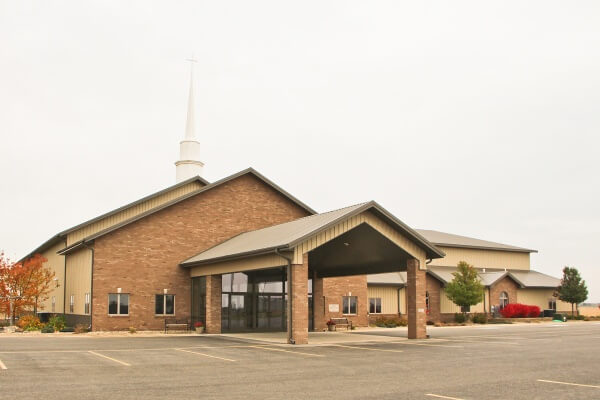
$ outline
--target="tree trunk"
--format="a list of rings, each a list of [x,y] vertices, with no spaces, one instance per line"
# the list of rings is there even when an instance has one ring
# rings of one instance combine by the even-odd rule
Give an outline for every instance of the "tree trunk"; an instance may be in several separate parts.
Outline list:
[[[574,313],[574,303],[571,303],[572,308],[572,312],[571,314],[573,317]]]

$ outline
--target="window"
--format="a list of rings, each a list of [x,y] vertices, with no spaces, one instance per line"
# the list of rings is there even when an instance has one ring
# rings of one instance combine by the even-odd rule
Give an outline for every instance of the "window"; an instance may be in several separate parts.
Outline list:
[[[430,310],[430,296],[428,291],[426,291],[426,299],[425,297],[426,303],[426,310],[428,314]]]
[[[344,296],[343,299],[343,314],[357,314],[357,297],[355,296]]]
[[[377,314],[381,313],[381,298],[369,298],[369,313],[373,314]]]
[[[74,311],[74,295],[72,295],[70,297],[69,310],[72,314]]]
[[[556,311],[556,298],[553,297],[549,299],[548,304],[548,308],[552,310]]]
[[[507,292],[501,292],[499,299],[500,301],[500,309],[502,309],[507,305],[509,304],[509,298]]]
[[[56,297],[54,296],[52,296],[51,309],[54,314],[55,311],[56,301]]]
[[[175,306],[174,295],[164,294],[162,295],[155,295],[155,315],[175,315]]]
[[[113,293],[108,295],[109,305],[109,310],[108,315],[128,315],[129,303],[129,294],[119,294]]]
[[[90,312],[90,293],[86,293],[85,295],[84,308],[84,312],[85,314],[89,314]]]

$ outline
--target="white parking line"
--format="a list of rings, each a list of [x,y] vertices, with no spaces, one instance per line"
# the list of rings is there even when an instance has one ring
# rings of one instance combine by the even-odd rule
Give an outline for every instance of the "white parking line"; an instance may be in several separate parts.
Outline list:
[[[511,345],[515,346],[519,346],[521,344],[513,342],[509,342],[494,340],[484,341],[486,340],[472,340],[458,339],[453,341],[453,342],[458,343],[479,343],[488,345],[489,344]]]
[[[426,396],[434,397],[443,399],[456,400],[465,400],[463,399],[452,397],[440,395],[428,393]]]
[[[362,350],[376,351],[387,352],[392,352],[397,353],[404,352],[401,350],[394,350],[384,349],[370,348],[357,346],[353,346],[336,344],[332,344],[332,346],[346,348]]]
[[[387,343],[403,344],[408,345],[422,346],[441,347],[458,348],[462,348],[465,346],[456,345],[436,344],[424,343],[416,342],[418,343],[413,342],[403,341],[392,341]]]
[[[131,365],[125,362],[112,358],[96,352],[92,351],[88,351],[88,353],[107,359],[125,366],[131,366]]]
[[[0,360],[0,369],[5,370],[7,369],[6,365],[1,361],[3,360]]]
[[[197,355],[206,357],[215,358],[219,360],[235,362],[237,360],[233,360],[230,358],[221,357],[210,355],[212,354],[200,353],[196,351],[195,351],[180,349],[175,349],[173,350],[182,351],[188,353],[197,354]]]
[[[542,382],[558,384],[574,386],[586,387],[595,388],[600,388],[600,386],[594,385],[581,384],[564,382],[559,381],[555,381],[538,379],[537,381]]]
[[[251,346],[249,347],[254,348],[266,350],[283,352],[296,354],[309,356],[318,357],[323,357],[325,356],[319,354],[307,353],[295,351],[286,350],[269,347],[259,346]]]

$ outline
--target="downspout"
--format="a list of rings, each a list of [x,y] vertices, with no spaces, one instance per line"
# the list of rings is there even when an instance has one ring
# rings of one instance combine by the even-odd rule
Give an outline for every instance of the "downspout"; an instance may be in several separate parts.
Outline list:
[[[64,266],[63,285],[63,317],[65,316],[66,312],[66,291],[67,271],[67,254],[65,254],[64,257]],[[67,243],[65,240],[65,247]]]
[[[90,318],[89,331],[92,331],[92,318],[93,314],[92,310],[93,304],[93,281],[94,259],[95,257],[94,248],[87,245],[84,240],[82,243],[85,247],[91,251],[91,264],[90,285],[90,299],[89,310]]]
[[[287,329],[288,333],[288,344],[295,344],[292,333],[292,281],[292,259],[287,257],[281,253],[279,249],[275,249],[275,253],[279,256],[283,258],[287,261],[287,274],[288,290],[287,297],[288,295],[287,314],[288,314],[287,321],[288,325]]]

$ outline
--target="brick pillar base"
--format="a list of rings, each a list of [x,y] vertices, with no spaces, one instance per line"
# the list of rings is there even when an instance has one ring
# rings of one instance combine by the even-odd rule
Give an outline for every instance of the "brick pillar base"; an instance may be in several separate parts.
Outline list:
[[[303,260],[303,264],[293,264],[291,267],[291,279],[289,279],[292,294],[291,315],[292,323],[291,336],[295,344],[308,344],[308,257],[305,253]],[[290,333],[290,325],[288,321],[288,337]]]
[[[206,333],[217,334],[221,333],[221,301],[222,279],[221,275],[212,275],[206,277]]]
[[[425,311],[426,303],[425,299],[426,283],[426,271],[419,269],[419,261],[415,259],[409,259],[407,262],[407,303],[408,325],[408,339],[422,339],[426,338],[426,315]]]
[[[314,324],[313,326],[315,331],[321,331],[327,328],[326,324],[327,320],[325,313],[325,302],[324,293],[323,278],[317,278],[316,273],[313,277],[313,306]]]

